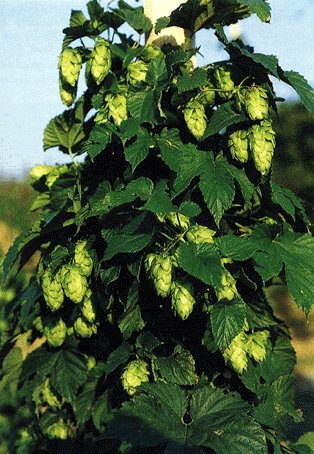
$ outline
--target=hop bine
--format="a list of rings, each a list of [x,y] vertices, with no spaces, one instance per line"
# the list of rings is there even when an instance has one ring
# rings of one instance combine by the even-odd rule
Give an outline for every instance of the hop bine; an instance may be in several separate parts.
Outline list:
[[[186,105],[183,110],[184,116],[185,121],[189,130],[193,136],[197,139],[201,139],[205,132],[207,125],[207,121],[204,107],[199,101],[195,100],[190,100]]]
[[[179,316],[184,320],[186,320],[192,312],[195,302],[193,285],[189,281],[181,279],[177,279],[179,280],[174,281],[171,287],[172,307]]]
[[[105,78],[108,74],[110,70],[111,66],[111,57],[110,44],[103,38],[98,38],[91,54],[89,65],[90,72],[97,85],[100,85]]]
[[[146,362],[142,360],[134,360],[128,364],[121,376],[121,380],[123,388],[129,395],[134,395],[137,387],[141,385],[141,383],[149,381],[149,373]]]
[[[149,276],[152,280],[154,284],[157,294],[163,298],[169,295],[171,287],[172,277],[172,261],[171,257],[158,254],[149,254],[146,258],[145,263],[145,267],[147,272]]]
[[[246,130],[237,130],[230,134],[228,141],[228,144],[232,158],[242,163],[247,162],[249,157],[249,145],[248,138]]]
[[[253,85],[245,91],[243,101],[245,109],[247,113],[252,120],[261,120],[265,119],[268,115],[269,108],[268,105],[268,96],[266,91],[261,86]]]
[[[249,136],[249,145],[252,155],[255,167],[262,175],[267,175],[270,169],[275,147],[275,132],[273,131],[271,122],[267,120],[263,120],[260,124],[256,124],[252,125],[248,132]]]

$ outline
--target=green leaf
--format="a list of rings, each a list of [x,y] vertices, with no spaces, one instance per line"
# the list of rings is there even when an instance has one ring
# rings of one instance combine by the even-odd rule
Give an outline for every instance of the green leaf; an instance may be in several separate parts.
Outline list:
[[[154,145],[154,141],[149,133],[145,129],[141,129],[136,138],[132,144],[126,146],[124,150],[126,160],[131,164],[133,173],[138,164],[140,163],[147,157],[149,152],[149,148]]]
[[[228,44],[233,48],[236,49],[244,56],[249,58],[255,62],[259,64],[273,75],[279,79],[278,68],[279,63],[277,57],[273,55],[268,55],[260,53],[251,52],[248,47],[243,45],[242,43],[238,43],[233,41]]]
[[[212,154],[208,154],[207,165],[205,170],[200,177],[199,187],[203,195],[205,202],[214,218],[217,225],[218,226],[223,215],[226,210],[231,207],[235,194],[235,188],[233,179],[229,172],[229,165],[226,159],[222,158],[214,160]]]
[[[98,382],[92,381],[87,381],[84,385],[82,390],[75,402],[75,415],[78,425],[83,425],[89,418],[91,414],[93,407],[95,395],[95,389]]]
[[[148,65],[148,70],[147,72],[145,81],[153,87],[155,88],[159,87],[161,88],[165,87],[165,86],[168,81],[168,77],[169,79],[167,68],[164,57],[160,57],[152,60]]]
[[[231,174],[239,188],[242,194],[243,198],[246,203],[250,201],[252,197],[255,190],[255,186],[254,185],[249,179],[246,174],[244,169],[239,169],[231,165],[228,169],[230,174]]]
[[[159,136],[155,135],[155,139],[160,150],[161,158],[170,169],[178,173],[180,168],[181,156],[181,151],[184,146],[182,142],[179,134],[179,130],[174,128],[172,129],[168,129],[164,128]]]
[[[126,340],[130,338],[134,332],[138,331],[144,327],[144,323],[142,318],[140,309],[139,304],[139,293],[138,282],[135,280],[128,293],[128,297],[126,306],[125,310],[123,314],[118,321],[118,325],[124,340]]]
[[[221,264],[221,258],[219,252],[212,245],[203,243],[198,245],[191,243],[181,244],[178,250],[178,262],[184,271],[208,285],[220,287],[223,268]]]
[[[239,113],[234,110],[231,103],[225,103],[220,106],[219,105],[210,118],[208,125],[202,138],[203,140],[217,133],[227,127],[231,125],[246,121],[247,121],[247,117],[244,115]]]
[[[180,166],[177,177],[174,183],[174,189],[177,194],[185,190],[194,178],[199,176],[206,168],[207,163],[206,158],[207,154],[198,150],[194,145],[190,144],[185,144],[181,149]]]
[[[155,33],[160,33],[160,31],[167,27],[169,23],[170,19],[169,17],[161,17],[157,19],[155,26]]]
[[[71,402],[75,401],[77,391],[82,384],[86,382],[87,369],[86,360],[82,357],[70,351],[64,350],[60,350],[57,355],[53,369],[51,371],[51,381],[52,385],[62,397]]]
[[[177,345],[172,355],[168,357],[155,357],[153,360],[154,370],[154,374],[157,378],[163,381],[174,383],[178,385],[192,385],[196,383],[197,377],[195,371],[195,362],[193,356],[186,350],[181,346]]]
[[[89,136],[88,140],[84,143],[82,151],[85,152],[93,159],[101,153],[111,141],[112,134],[115,130],[115,126],[110,123],[107,123],[99,125],[96,124],[93,128]]]
[[[55,117],[49,122],[44,131],[44,150],[55,147],[59,147],[60,150],[66,153],[75,153],[80,152],[80,146],[85,138],[85,134],[83,126],[84,118],[84,99],[80,98],[77,102],[75,107],[67,110],[62,114]]]
[[[300,445],[306,446],[314,452],[314,433],[313,431],[311,432],[307,432],[302,435],[298,440],[296,444],[297,444],[297,448],[299,444]]]
[[[129,94],[127,100],[127,107],[129,111],[131,116],[140,120],[140,123],[148,123],[155,124],[160,121],[160,113],[158,108],[159,104],[160,93],[155,90],[151,90],[147,91],[142,91],[134,92]]]
[[[216,343],[220,350],[225,350],[230,344],[233,339],[240,333],[243,328],[246,315],[246,304],[241,300],[230,303],[219,303],[214,305],[211,312],[211,323],[213,335]]]
[[[5,357],[3,361],[0,373],[1,380],[0,381],[0,395],[3,395],[6,389],[10,389],[10,393],[11,392],[13,396],[16,392],[18,385],[18,381],[21,373],[23,360],[23,353],[20,347],[13,347]],[[1,398],[0,403],[1,405]]]
[[[264,0],[241,0],[238,2],[244,5],[245,5],[250,9],[251,13],[255,13],[259,18],[261,21],[265,22],[269,22],[270,20],[271,14],[271,10],[270,6],[268,2]]]
[[[154,349],[160,345],[161,345],[161,342],[154,336],[148,331],[143,331],[143,332],[139,334],[136,340],[136,350],[140,356],[150,356],[153,352]]]
[[[301,202],[295,195],[293,192],[271,181],[272,198],[273,202],[281,206],[281,208],[295,220],[296,216],[296,212],[299,211],[302,215],[305,222],[306,220],[306,214],[303,206]]]
[[[127,362],[130,354],[130,347],[128,343],[124,342],[121,345],[112,352],[111,352],[106,361],[105,371],[107,375],[115,371],[118,367]]]
[[[70,22],[70,27],[74,27],[82,25],[87,21],[87,19],[81,10],[73,10],[71,11]]]
[[[284,71],[282,76],[281,74],[281,79],[293,87],[299,96],[304,105],[308,110],[312,114],[314,114],[314,89],[310,86],[305,78],[296,71]]]
[[[126,22],[135,30],[140,34],[146,33],[150,32],[152,28],[152,24],[149,18],[145,16],[142,7],[132,8],[127,4],[123,1],[119,1],[119,11],[123,16]]]
[[[182,75],[178,77],[177,82],[177,86],[178,92],[179,94],[188,91],[193,90],[205,84],[207,76],[206,70],[202,68],[196,68],[190,75],[187,70],[183,69],[181,69],[181,71]]]
[[[197,216],[201,214],[201,210],[200,206],[193,202],[189,201],[185,201],[183,202],[182,202],[179,208],[179,212],[184,215],[191,219],[192,218]]]
[[[152,194],[150,198],[142,208],[144,210],[150,211],[154,213],[158,213],[162,214],[177,211],[177,206],[173,205],[169,197],[165,191],[167,190],[167,186],[166,181],[160,180],[156,185]]]
[[[215,244],[221,253],[225,257],[229,257],[234,260],[242,261],[251,258],[258,248],[255,242],[249,238],[245,237],[237,237],[233,235],[225,235],[220,237],[215,240]]]

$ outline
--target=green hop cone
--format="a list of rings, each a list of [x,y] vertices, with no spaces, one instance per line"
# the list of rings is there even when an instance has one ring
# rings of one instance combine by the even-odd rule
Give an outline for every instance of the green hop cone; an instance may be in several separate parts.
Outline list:
[[[261,120],[265,119],[268,115],[268,109],[269,111],[268,102],[268,98],[266,90],[261,87],[256,85],[252,85],[251,87],[247,89],[244,93],[243,101],[245,109],[247,113],[252,120]]]
[[[77,85],[74,87],[72,87],[65,82],[62,78],[59,78],[59,91],[61,100],[64,105],[68,106],[72,105],[76,98],[77,90]]]
[[[42,401],[46,403],[53,409],[60,409],[62,405],[58,398],[53,392],[50,386],[50,382],[48,377],[44,382],[42,386],[41,392],[42,396]]]
[[[197,101],[199,101],[202,105],[206,106],[208,105],[210,106],[215,105],[216,96],[216,92],[213,90],[214,86],[213,84],[208,83],[208,84],[202,87],[201,88],[200,92],[197,96]]]
[[[108,112],[108,116],[112,118],[113,120],[115,125],[119,127],[122,122],[123,121],[127,119],[127,100],[125,95],[121,93],[122,94],[115,94],[117,95],[110,94],[106,95],[105,100],[107,103]]]
[[[137,61],[129,64],[127,72],[127,82],[131,85],[135,87],[139,85],[140,83],[145,82],[148,69],[148,68],[147,64],[143,61]]]
[[[149,381],[149,374],[148,367],[146,362],[142,360],[134,360],[128,364],[121,376],[121,380],[123,388],[129,395],[134,395],[137,387],[141,385],[141,383]]]
[[[89,356],[87,359],[87,370],[89,371],[95,368],[97,364],[96,358],[93,356]]]
[[[97,334],[97,326],[94,324],[90,323],[82,317],[78,317],[74,323],[73,328],[74,326],[74,331],[79,337],[86,338],[90,338],[93,334]]]
[[[221,280],[222,287],[221,288],[216,290],[216,293],[218,301],[224,300],[232,301],[238,294],[238,292],[236,286],[236,282],[232,275],[231,274],[226,268],[223,272]],[[231,259],[222,259],[221,262],[222,264],[227,263],[231,263]]]
[[[53,168],[53,166],[45,165],[39,165],[35,166],[30,170],[29,175],[33,183],[39,180],[44,176],[46,176],[50,173]]]
[[[86,320],[91,323],[94,323],[96,319],[96,313],[94,303],[92,299],[92,292],[89,288],[87,290],[84,297],[81,308],[81,313]]]
[[[233,368],[237,373],[242,374],[244,370],[248,370],[247,369],[248,362],[246,349],[247,337],[246,335],[242,330],[232,341],[228,347],[223,353],[223,356],[226,362],[230,362],[230,363]]]
[[[207,121],[204,107],[199,101],[195,100],[190,100],[186,105],[183,110],[184,116],[185,121],[189,130],[193,136],[197,139],[201,139],[205,132],[207,125]]]
[[[153,261],[150,255],[146,263],[151,265],[148,272],[150,277],[154,284],[155,289],[158,295],[164,298],[169,295],[171,289],[172,277],[172,261],[171,257],[155,254]]]
[[[42,287],[43,295],[47,305],[51,310],[51,311],[55,311],[59,309],[62,305],[64,301],[64,294],[61,282],[61,275],[60,270],[54,277],[49,268],[44,273],[42,277]]]
[[[186,239],[190,242],[197,243],[195,244],[206,243],[214,243],[213,236],[214,236],[216,232],[204,226],[195,224],[197,225],[193,225],[187,232],[186,235]]]
[[[146,63],[148,63],[153,60],[155,59],[163,56],[163,53],[160,48],[152,44],[149,44],[144,47],[144,48],[140,58]]]
[[[65,295],[74,303],[80,303],[83,299],[85,295],[88,286],[86,277],[83,271],[80,266],[73,264],[75,265],[69,265],[62,267],[61,271],[62,273],[62,285]]]
[[[92,273],[93,265],[93,260],[86,246],[87,245],[87,241],[86,240],[82,240],[77,243],[75,247],[74,258],[74,263],[78,265],[81,269],[86,277],[90,277]]]
[[[232,158],[242,163],[247,162],[249,157],[249,144],[246,130],[237,130],[230,134],[228,141],[228,144]]]
[[[64,343],[67,333],[67,329],[66,325],[63,320],[60,318],[57,320],[53,320],[49,321],[47,325],[45,325],[44,330],[44,336],[46,337],[48,344],[52,347],[59,347]]]
[[[61,175],[65,173],[69,170],[67,165],[55,165],[57,166],[52,166],[52,168],[46,178],[46,186],[50,189],[54,183]]]
[[[213,76],[215,83],[216,88],[220,90],[219,93],[219,97],[224,101],[230,100],[233,96],[235,90],[235,86],[234,81],[233,81],[231,72],[224,66],[216,66],[213,72]]]
[[[45,432],[49,439],[57,439],[66,440],[68,437],[68,428],[66,424],[64,423],[63,419],[58,419],[60,420],[56,422],[49,426],[45,431]]]
[[[111,66],[111,57],[110,44],[103,38],[98,38],[91,54],[90,61],[88,66],[91,74],[97,85],[100,85],[105,78],[108,74],[110,70]]]
[[[246,347],[247,352],[249,356],[253,358],[256,362],[260,362],[264,360],[266,356],[266,347],[267,341],[269,337],[269,332],[266,330],[262,330],[248,335],[248,341]]]
[[[190,222],[188,217],[182,214],[175,212],[171,212],[167,214],[166,214],[164,218],[165,220],[169,222],[171,226],[183,232],[189,228]]]
[[[33,324],[34,328],[40,333],[43,333],[44,329],[43,322],[41,316],[38,316],[34,319]]]
[[[188,281],[180,279],[174,281],[171,287],[172,307],[179,316],[184,320],[186,320],[192,312],[195,302],[193,285]]]
[[[271,122],[266,120],[258,124],[253,124],[249,130],[249,145],[255,167],[262,175],[267,175],[270,169],[275,147],[275,133],[272,128]]]
[[[68,47],[61,52],[59,59],[59,63],[58,65],[60,72],[60,76],[62,80],[72,87],[75,87],[77,83],[79,75],[82,65],[82,58],[78,49],[75,49]]]

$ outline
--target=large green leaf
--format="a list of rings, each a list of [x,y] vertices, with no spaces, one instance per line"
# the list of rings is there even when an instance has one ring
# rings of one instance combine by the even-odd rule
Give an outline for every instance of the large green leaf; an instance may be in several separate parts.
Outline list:
[[[106,147],[110,141],[112,134],[115,130],[115,128],[110,122],[100,125],[96,124],[92,130],[87,141],[84,143],[82,151],[85,152],[93,159],[101,153]]]
[[[154,373],[156,377],[167,382],[174,383],[178,385],[192,385],[196,383],[197,379],[195,371],[195,362],[193,356],[186,350],[182,346],[178,345],[175,349],[172,355],[168,357],[155,357],[153,360],[154,369]]]
[[[301,213],[304,220],[306,220],[306,216],[304,208],[300,200],[296,197],[294,193],[288,189],[281,186],[273,182],[271,184],[273,202],[281,206],[284,211],[288,214],[295,220],[297,212]]]
[[[139,252],[147,246],[151,240],[152,236],[152,232],[148,233],[140,233],[128,234],[124,233],[115,235],[110,240],[106,248],[103,258],[105,260],[109,260],[118,254],[123,253],[132,253]]]
[[[134,92],[129,94],[127,100],[127,106],[131,116],[140,120],[140,123],[148,123],[155,124],[160,121],[160,112],[159,108],[160,100],[160,94],[159,90],[151,90],[146,91],[140,91]]]
[[[220,350],[225,350],[230,344],[233,339],[239,334],[243,327],[246,316],[246,304],[241,300],[237,300],[237,301],[225,303],[219,303],[214,305],[211,312],[211,323],[213,335],[216,343]]]
[[[246,121],[247,121],[247,117],[243,114],[241,114],[235,111],[231,103],[225,103],[220,106],[219,105],[210,118],[208,125],[202,138],[203,140],[208,137],[218,133],[218,132],[231,125]]]
[[[242,261],[252,257],[253,254],[257,251],[257,247],[256,243],[249,238],[245,237],[239,237],[232,235],[225,235],[216,239],[215,244],[218,248],[223,256],[232,258],[233,260],[237,260]]]
[[[159,136],[156,135],[155,138],[161,154],[161,158],[170,169],[176,172],[178,172],[180,168],[181,156],[181,151],[184,146],[182,142],[179,134],[179,130],[174,128],[172,129],[168,129],[164,128]]]
[[[249,8],[250,12],[256,14],[262,22],[270,22],[271,10],[270,6],[268,2],[264,0],[239,0],[239,3],[245,5]]]
[[[150,211],[154,213],[158,213],[162,214],[177,211],[177,207],[172,203],[169,196],[166,194],[167,186],[165,181],[161,180],[156,185],[152,194],[150,198],[142,208],[144,210]]]
[[[125,342],[123,342],[123,343],[112,352],[111,352],[106,361],[105,370],[106,374],[108,375],[117,369],[121,365],[126,363],[129,357],[130,353],[130,345]]]
[[[141,129],[135,140],[130,144],[125,147],[124,151],[126,160],[130,163],[132,167],[133,172],[137,166],[147,157],[149,152],[149,148],[154,145],[154,141],[149,133],[145,130]]]
[[[178,77],[177,83],[177,87],[179,94],[186,91],[192,90],[201,86],[205,84],[207,75],[206,70],[202,68],[196,68],[190,75],[187,70],[182,70],[182,75]]]
[[[304,105],[308,110],[312,114],[314,114],[314,89],[310,86],[305,78],[296,71],[284,71],[281,77],[282,81],[283,80],[293,87],[299,96]]]

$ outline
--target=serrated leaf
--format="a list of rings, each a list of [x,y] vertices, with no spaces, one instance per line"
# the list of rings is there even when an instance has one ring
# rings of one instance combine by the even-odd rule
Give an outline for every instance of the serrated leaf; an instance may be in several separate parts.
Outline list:
[[[154,141],[151,136],[147,131],[142,129],[132,144],[126,146],[124,150],[126,160],[130,163],[132,167],[133,172],[137,166],[147,157],[149,152],[149,148],[154,145]]]
[[[271,10],[270,6],[268,2],[264,0],[240,0],[240,3],[245,5],[249,8],[251,12],[256,14],[262,22],[269,22],[270,20],[271,14]]]
[[[305,222],[306,220],[306,216],[304,208],[300,200],[296,197],[294,193],[288,189],[281,186],[271,181],[272,198],[273,202],[281,206],[281,208],[295,220],[297,209],[302,215]]]
[[[172,203],[169,196],[166,194],[167,186],[165,181],[161,180],[156,185],[152,194],[150,198],[142,208],[144,210],[162,214],[177,211],[177,207]]]
[[[178,194],[185,190],[194,178],[199,176],[206,168],[206,157],[205,153],[198,150],[194,145],[190,144],[186,144],[181,148],[180,167],[178,172],[177,177],[174,183],[174,189],[176,192]]]
[[[160,31],[167,27],[169,23],[170,19],[169,17],[161,17],[157,19],[155,26],[155,33],[160,33]]]
[[[187,71],[183,69],[181,71],[182,75],[178,77],[177,82],[177,86],[178,92],[179,94],[184,92],[187,91],[193,90],[205,84],[207,76],[206,70],[202,68],[196,68],[191,74]]]
[[[182,202],[179,208],[179,212],[184,215],[191,219],[192,218],[197,216],[201,214],[201,210],[200,206],[193,202],[189,201],[185,201],[183,202]]]
[[[124,342],[121,345],[112,352],[111,352],[106,361],[105,370],[106,374],[108,375],[117,369],[118,367],[127,362],[130,354],[130,347],[128,343]]]
[[[138,331],[144,327],[144,323],[141,315],[141,311],[139,305],[139,293],[138,284],[135,280],[129,291],[125,310],[123,314],[120,318],[118,322],[119,328],[124,340],[128,340],[134,332]]]
[[[145,16],[142,7],[132,8],[124,2],[120,1],[119,6],[119,11],[123,16],[126,22],[135,30],[140,34],[146,33],[150,32],[152,28],[152,24],[149,18]]]
[[[145,248],[149,243],[152,237],[152,233],[148,234],[144,233],[139,233],[131,235],[125,234],[117,235],[111,239],[105,251],[103,258],[105,260],[109,260],[119,253],[133,253],[138,252]]]
[[[154,349],[163,343],[159,341],[159,340],[148,331],[143,331],[143,332],[139,334],[136,340],[136,349],[139,355],[142,356],[148,356],[152,354]]]
[[[180,266],[184,271],[208,285],[219,287],[221,284],[221,278],[223,270],[221,263],[221,258],[219,252],[212,245],[203,243],[199,245],[192,243],[187,243],[181,245],[178,249],[178,262]]]
[[[160,136],[154,135],[161,154],[161,158],[170,169],[178,173],[179,171],[181,159],[181,152],[183,145],[179,134],[179,130],[174,128],[172,129],[168,129],[164,128]]]
[[[101,153],[106,147],[110,142],[112,135],[115,130],[114,124],[113,126],[110,122],[100,125],[95,125],[90,134],[88,139],[83,146],[82,151],[85,152],[93,159]]]
[[[155,90],[151,90],[147,91],[141,91],[128,94],[127,103],[127,107],[129,111],[131,116],[140,120],[140,123],[148,123],[155,124],[159,122],[160,118],[160,113],[158,109],[159,103],[160,93]]]
[[[255,242],[249,238],[245,237],[237,237],[233,235],[225,235],[220,237],[215,240],[215,244],[220,251],[222,256],[231,258],[234,260],[242,261],[251,258],[258,248]]]
[[[229,172],[229,165],[225,158],[214,160],[212,155],[208,155],[206,170],[201,174],[200,178],[199,187],[203,195],[205,202],[214,218],[217,225],[217,227],[224,213],[232,204],[235,194],[235,188],[233,179]]]
[[[178,385],[192,385],[196,383],[197,377],[195,371],[195,362],[193,356],[186,350],[182,346],[178,345],[175,349],[172,355],[168,357],[158,357],[154,358],[153,362],[154,366],[154,374],[160,379],[169,383],[174,383]]]
[[[62,396],[67,400],[71,402],[75,401],[77,391],[82,384],[86,381],[87,369],[86,361],[81,357],[71,351],[61,350],[57,355],[54,367],[51,372],[51,384],[57,391]]]
[[[225,103],[220,106],[219,105],[210,118],[208,125],[202,138],[202,140],[215,134],[231,125],[246,121],[247,121],[247,117],[244,115],[237,112],[233,110],[231,103]]]
[[[145,81],[153,87],[156,88],[158,87],[161,88],[165,87],[169,77],[165,61],[165,57],[161,56],[163,57],[156,58],[151,61],[148,65],[148,70],[147,72]]]
[[[254,185],[249,179],[246,174],[244,169],[239,169],[232,165],[228,168],[230,174],[231,174],[235,181],[235,182],[239,187],[245,202],[249,202],[251,199],[255,190],[255,186]]]
[[[307,81],[302,75],[295,71],[284,71],[280,78],[293,87],[299,96],[302,102],[307,109],[311,114],[314,114],[314,89],[309,85]]]
[[[249,58],[255,62],[259,64],[273,75],[279,79],[278,68],[279,63],[277,57],[273,55],[268,55],[260,53],[251,52],[247,47],[236,42],[232,41],[229,45],[234,48],[238,50],[242,55]]]
[[[83,425],[89,418],[92,412],[95,394],[95,390],[97,383],[93,381],[89,381],[85,383],[85,384],[77,399],[76,400],[74,408],[75,408],[75,415],[78,425]]]
[[[230,303],[219,303],[214,305],[211,312],[211,320],[212,332],[216,343],[220,350],[225,350],[229,346],[231,342],[242,330],[246,316],[246,304],[240,300]]]
[[[13,396],[16,392],[18,384],[18,380],[22,370],[23,358],[23,353],[21,349],[17,347],[13,347],[5,357],[3,361],[0,373],[1,380],[0,381],[0,394],[4,393],[5,389],[10,389],[10,393],[11,392]]]
[[[71,11],[70,22],[70,27],[73,27],[83,25],[87,20],[87,19],[81,10],[73,10]]]

